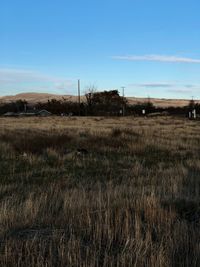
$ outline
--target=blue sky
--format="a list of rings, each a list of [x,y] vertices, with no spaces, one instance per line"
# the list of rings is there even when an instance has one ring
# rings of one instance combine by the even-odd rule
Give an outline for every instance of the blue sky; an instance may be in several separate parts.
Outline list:
[[[77,79],[81,78],[82,93],[87,86],[94,85],[100,90],[117,89],[121,90],[121,86],[126,86],[125,92],[127,96],[174,98],[200,98],[200,18],[199,14],[200,2],[192,0],[170,0],[166,1],[156,0],[87,0],[81,1],[73,0],[33,0],[2,0],[0,11],[0,95],[7,95],[25,92],[45,92],[63,94],[76,94]]]

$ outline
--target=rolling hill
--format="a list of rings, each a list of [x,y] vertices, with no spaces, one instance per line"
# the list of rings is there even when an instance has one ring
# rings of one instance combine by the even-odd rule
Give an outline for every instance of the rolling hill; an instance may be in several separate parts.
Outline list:
[[[39,93],[23,93],[15,95],[11,95],[0,97],[0,103],[5,103],[18,100],[25,100],[29,103],[34,104],[40,102],[46,102],[51,99],[62,100],[63,98],[68,100],[69,101],[77,101],[77,97],[72,95],[59,95],[55,94]],[[151,98],[150,101],[157,107],[167,107],[171,106],[176,107],[182,107],[188,105],[188,104],[190,100],[180,99],[167,99]],[[146,102],[150,99],[146,98],[128,97],[127,98],[129,103],[131,104],[135,104],[145,102]],[[81,95],[81,100],[85,102],[85,97]],[[200,99],[194,102],[200,103]]]

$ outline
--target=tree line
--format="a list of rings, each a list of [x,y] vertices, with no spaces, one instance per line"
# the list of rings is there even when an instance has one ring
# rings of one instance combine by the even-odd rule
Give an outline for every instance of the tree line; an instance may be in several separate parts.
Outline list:
[[[97,92],[91,88],[85,95],[85,100],[80,103],[68,100],[64,98],[60,100],[52,99],[45,102],[40,102],[33,105],[29,104],[24,100],[20,100],[13,102],[0,104],[0,114],[2,115],[8,112],[15,112],[13,113],[24,112],[29,109],[40,110],[44,109],[56,115],[69,115],[69,114],[77,116],[77,115],[84,116],[109,116],[132,115],[142,115],[152,113],[159,113],[166,112],[172,115],[186,115],[190,111],[194,109],[198,112],[200,112],[200,104],[195,103],[192,99],[188,106],[182,107],[168,107],[164,108],[160,107],[155,107],[150,100],[144,103],[132,104],[134,105],[129,104],[126,98],[121,96],[120,95],[118,90],[114,90]],[[145,113],[142,112],[145,111]]]

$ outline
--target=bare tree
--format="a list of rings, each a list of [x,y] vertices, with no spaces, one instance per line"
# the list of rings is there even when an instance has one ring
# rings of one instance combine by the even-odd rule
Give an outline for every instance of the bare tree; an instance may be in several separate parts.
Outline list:
[[[89,113],[92,113],[93,107],[95,103],[94,102],[94,95],[97,91],[97,87],[94,85],[90,85],[86,87],[85,94],[86,102],[88,109]]]

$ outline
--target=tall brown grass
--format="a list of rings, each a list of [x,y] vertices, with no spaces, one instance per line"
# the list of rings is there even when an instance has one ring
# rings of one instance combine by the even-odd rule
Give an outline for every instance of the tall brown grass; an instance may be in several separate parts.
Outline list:
[[[167,118],[140,118],[108,119],[98,118],[0,119],[0,266],[137,266],[200,266],[200,152],[199,148],[200,140],[200,123],[186,120],[166,117]],[[88,149],[88,154],[75,154],[78,148]]]

